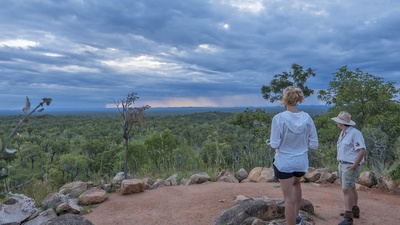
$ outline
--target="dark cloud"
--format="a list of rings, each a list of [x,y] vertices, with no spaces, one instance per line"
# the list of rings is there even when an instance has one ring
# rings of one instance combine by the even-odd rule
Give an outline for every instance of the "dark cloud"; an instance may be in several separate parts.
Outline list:
[[[103,107],[133,91],[137,92],[143,102],[148,101],[158,106],[217,105],[230,106],[266,105],[270,103],[262,99],[260,89],[263,84],[268,84],[274,75],[290,69],[293,63],[302,65],[304,69],[311,68],[317,73],[316,77],[309,80],[309,86],[316,90],[325,89],[334,72],[345,64],[352,70],[359,68],[366,72],[382,77],[386,80],[400,83],[398,62],[400,46],[399,34],[400,8],[396,1],[339,1],[323,2],[315,0],[303,1],[268,1],[256,0],[250,1],[228,0],[221,1],[141,0],[137,1],[121,0],[116,1],[78,0],[59,1],[47,0],[1,0],[0,5],[0,75],[0,108],[20,108],[24,103],[25,96],[39,100],[43,97],[53,97],[55,107]],[[314,97],[309,104],[318,104]]]

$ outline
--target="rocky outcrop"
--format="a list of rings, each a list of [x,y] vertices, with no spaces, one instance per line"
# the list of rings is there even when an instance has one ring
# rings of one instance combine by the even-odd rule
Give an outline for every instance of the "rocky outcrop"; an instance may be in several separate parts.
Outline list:
[[[13,197],[10,198],[4,201],[0,204],[0,224],[20,224],[31,216],[37,213],[38,211],[36,207],[35,206],[35,201],[32,199],[27,197],[27,196],[20,194],[13,194]]]

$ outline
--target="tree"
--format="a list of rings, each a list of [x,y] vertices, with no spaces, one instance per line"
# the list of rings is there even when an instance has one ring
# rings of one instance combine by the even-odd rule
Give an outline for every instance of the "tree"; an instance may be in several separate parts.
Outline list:
[[[257,108],[255,112],[248,108],[242,113],[234,113],[234,120],[229,123],[240,127],[246,129],[246,137],[248,137],[247,142],[243,147],[243,149],[246,153],[249,160],[249,167],[252,168],[254,167],[254,158],[252,155],[252,151],[254,151],[252,148],[252,143],[259,138],[263,139],[263,143],[265,143],[266,137],[269,133],[270,124],[272,119],[270,114],[268,114],[263,110]],[[267,160],[269,159],[270,161],[265,163],[267,164],[272,163],[271,151],[269,151],[268,157],[263,157]]]
[[[380,114],[385,111],[391,111],[395,113],[394,110],[398,108],[398,102],[394,100],[397,96],[400,90],[395,87],[395,82],[384,82],[382,78],[364,72],[358,68],[354,71],[348,70],[347,66],[343,66],[335,72],[332,81],[329,82],[329,86],[327,90],[320,90],[317,97],[320,100],[324,101],[329,105],[334,105],[333,107],[335,111],[345,110],[349,112],[354,120],[358,122],[357,126],[361,129],[363,128],[369,118]]]
[[[309,68],[305,71],[303,71],[303,67],[297,64],[292,64],[291,69],[292,67],[292,72],[283,72],[282,74],[278,74],[274,75],[272,80],[269,86],[263,85],[261,89],[262,94],[264,99],[268,100],[272,103],[281,99],[284,89],[289,86],[294,86],[300,88],[303,92],[305,98],[306,98],[313,94],[314,90],[311,89],[305,84],[310,77],[315,77],[316,75],[313,70]]]
[[[127,177],[127,165],[129,145],[129,135],[133,127],[140,127],[144,125],[146,120],[145,110],[149,109],[151,107],[147,105],[140,107],[133,107],[135,101],[139,99],[136,92],[130,92],[126,98],[121,99],[116,102],[114,101],[122,117],[123,136],[125,140],[125,151],[124,170],[124,174],[125,180]]]

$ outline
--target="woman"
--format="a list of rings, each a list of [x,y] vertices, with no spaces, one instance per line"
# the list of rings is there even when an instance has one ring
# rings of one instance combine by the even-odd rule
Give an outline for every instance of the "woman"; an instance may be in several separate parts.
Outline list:
[[[299,213],[302,196],[300,181],[302,176],[308,171],[309,162],[308,155],[308,148],[315,149],[318,147],[318,138],[315,126],[313,121],[309,114],[298,110],[297,104],[302,103],[305,98],[301,89],[290,86],[283,91],[281,103],[287,110],[278,114],[273,117],[271,129],[270,144],[276,151],[273,164],[275,177],[279,179],[280,185],[283,193],[285,204],[285,217],[287,225],[297,225],[301,224],[302,220]]]

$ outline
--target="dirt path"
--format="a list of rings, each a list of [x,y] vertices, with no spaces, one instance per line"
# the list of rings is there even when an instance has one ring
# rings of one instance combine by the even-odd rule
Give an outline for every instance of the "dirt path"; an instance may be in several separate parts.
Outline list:
[[[272,198],[282,198],[281,190],[276,183],[230,183],[216,182],[198,185],[165,187],[125,196],[115,193],[110,194],[109,199],[93,209],[91,213],[83,216],[90,220],[96,225],[129,225],[133,224],[144,225],[207,225],[213,224],[214,219],[224,210],[232,206],[234,198],[238,195],[249,197],[266,196]],[[360,219],[354,219],[354,225],[400,225],[400,195],[392,194],[375,189],[369,189],[365,191],[359,191],[359,205],[361,210]],[[317,216],[313,217],[317,225],[330,225],[337,224],[341,219],[339,213],[343,208],[343,196],[340,187],[334,184],[324,185],[318,185],[310,183],[302,183],[303,198],[311,201],[314,206]]]

